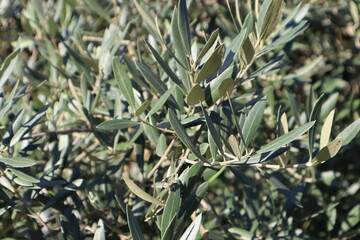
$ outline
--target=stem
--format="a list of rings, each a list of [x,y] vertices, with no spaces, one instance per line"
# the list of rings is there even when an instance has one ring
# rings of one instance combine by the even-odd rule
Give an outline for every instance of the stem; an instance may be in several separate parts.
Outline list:
[[[160,131],[166,132],[169,133],[175,134],[175,131],[164,128],[161,128],[156,126],[145,120],[140,118],[140,117],[137,118],[143,123]]]
[[[171,150],[176,140],[177,139],[173,139],[170,143],[169,145],[162,156],[161,157],[160,159],[154,167],[149,173],[147,176],[148,179],[152,177],[152,176],[155,172],[160,166],[163,161],[167,159],[167,157]]]
[[[55,134],[65,134],[79,132],[92,132],[92,130],[90,129],[61,129],[63,130],[58,130],[42,132],[36,134],[30,135],[32,136],[23,137],[22,140],[31,139],[41,137],[48,135]]]

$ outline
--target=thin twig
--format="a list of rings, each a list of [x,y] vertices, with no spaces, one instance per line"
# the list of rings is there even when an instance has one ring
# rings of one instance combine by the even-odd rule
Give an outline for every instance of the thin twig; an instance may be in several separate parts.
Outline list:
[[[143,123],[160,131],[166,132],[169,133],[175,134],[175,131],[164,128],[161,128],[156,126],[145,120],[138,117],[139,120]]]
[[[158,168],[159,168],[163,161],[167,159],[167,157],[171,150],[176,140],[177,139],[173,139],[170,143],[169,145],[162,156],[161,157],[160,159],[154,167],[149,173],[147,176],[147,177],[149,180]]]
[[[65,134],[83,132],[92,132],[92,130],[90,129],[60,129],[62,130],[58,130],[42,132],[35,134],[34,134],[30,136],[23,137],[22,140],[32,139],[35,138],[42,137],[47,135],[58,134]]]

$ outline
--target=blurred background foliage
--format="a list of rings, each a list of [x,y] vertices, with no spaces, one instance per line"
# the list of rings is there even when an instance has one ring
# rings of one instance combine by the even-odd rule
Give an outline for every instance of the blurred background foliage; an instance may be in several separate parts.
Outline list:
[[[158,208],[152,207],[131,192],[121,177],[126,176],[155,197],[165,184],[172,185],[169,176],[176,166],[173,161],[165,161],[155,174],[150,172],[164,153],[172,138],[148,126],[143,127],[144,134],[134,128],[118,131],[101,131],[95,127],[106,120],[117,118],[131,119],[131,112],[124,98],[119,99],[119,89],[112,73],[113,57],[125,61],[142,101],[160,98],[136,68],[135,62],[143,63],[163,79],[164,71],[157,66],[152,54],[144,40],[148,41],[167,61],[170,57],[158,35],[171,42],[168,35],[172,13],[177,1],[63,0],[1,0],[0,5],[0,65],[11,68],[11,72],[2,71],[0,86],[1,105],[0,132],[2,153],[37,160],[34,166],[29,160],[19,159],[28,163],[29,168],[19,170],[14,162],[9,164],[15,168],[8,168],[1,162],[2,172],[0,194],[0,237],[11,239],[40,239],[44,238],[65,239],[128,239],[131,222],[138,222],[145,239],[160,239],[160,227],[155,220]],[[242,166],[225,172],[209,185],[207,192],[196,213],[203,212],[198,239],[336,239],[356,239],[360,234],[360,139],[358,133],[351,143],[344,146],[337,156],[323,164],[307,168],[273,170],[268,180],[280,179],[302,203],[302,208],[295,206],[293,201],[276,191],[277,185],[271,186],[254,166]],[[301,7],[309,26],[302,34],[284,46],[265,54],[252,65],[248,72],[252,73],[278,55],[285,54],[279,69],[258,77],[256,81],[236,87],[232,96],[245,96],[238,104],[242,104],[253,90],[272,88],[266,94],[269,107],[265,111],[266,119],[260,126],[255,147],[275,138],[277,110],[282,106],[289,117],[292,129],[299,117],[301,122],[309,112],[309,100],[324,94],[325,102],[336,109],[332,137],[336,136],[351,123],[359,119],[360,33],[359,1],[343,1],[303,0]],[[243,22],[248,11],[253,11],[259,1],[189,0],[188,7],[192,39],[202,45],[217,28],[221,39],[227,47],[238,34],[241,26],[235,19],[238,10]],[[287,0],[283,11],[282,20],[300,4],[299,0]],[[165,113],[160,113],[151,123],[165,118]],[[188,219],[183,222],[185,230],[192,220]],[[294,144],[298,149],[304,149],[300,141]],[[174,146],[181,151],[181,144],[177,141]],[[180,106],[185,104],[183,100],[175,99]],[[160,32],[153,26],[151,22],[158,24]],[[305,156],[295,153],[300,160]],[[175,149],[171,156],[176,159]],[[218,170],[206,174],[214,175]]]

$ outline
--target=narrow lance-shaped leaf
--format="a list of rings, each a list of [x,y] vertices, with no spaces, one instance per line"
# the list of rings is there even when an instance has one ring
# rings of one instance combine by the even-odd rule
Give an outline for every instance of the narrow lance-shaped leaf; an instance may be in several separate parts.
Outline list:
[[[164,206],[164,203],[161,202],[147,193],[145,192],[132,181],[126,177],[124,176],[123,175],[123,179],[125,183],[131,191],[133,193],[140,198],[148,202],[156,204],[160,206]]]
[[[178,85],[181,89],[185,89],[184,85],[174,72],[171,69],[169,65],[165,62],[157,51],[153,48],[151,44],[146,41],[145,41],[152,53],[157,61],[161,66],[163,69],[174,83]]]
[[[319,164],[324,162],[334,157],[338,152],[341,148],[343,140],[342,138],[337,138],[326,146],[327,147],[322,148],[311,161],[312,164]]]
[[[127,204],[126,207],[126,212],[128,224],[130,231],[131,238],[134,240],[143,240],[145,239],[139,225],[128,206]]]
[[[277,138],[266,145],[259,150],[258,153],[268,152],[279,148],[288,143],[289,143],[297,138],[303,134],[307,131],[314,125],[314,121],[312,122],[310,122],[303,125],[294,129],[286,134],[283,135]]]
[[[140,116],[148,107],[150,104],[151,103],[147,100],[145,100],[137,110],[136,110],[134,115],[136,116]]]
[[[313,152],[316,136],[316,132],[318,123],[320,119],[321,108],[323,101],[323,96],[325,95],[321,95],[320,97],[315,103],[310,115],[310,121],[315,121],[315,123],[313,127],[311,128],[310,129],[308,133],[309,134],[308,139],[309,137],[309,154],[311,158]]]
[[[179,9],[178,14],[178,25],[181,38],[183,42],[188,56],[192,55],[191,54],[191,50],[190,46],[191,46],[190,36],[190,32],[189,19],[188,12],[186,4],[186,0],[179,0],[178,9]]]
[[[283,0],[272,0],[270,5],[264,17],[263,21],[261,25],[260,39],[266,40],[271,33],[275,30],[281,16],[281,13],[284,2]]]
[[[10,142],[10,146],[13,146],[21,140],[23,136],[29,132],[40,120],[44,115],[45,115],[46,111],[50,105],[48,105],[50,104],[46,105],[41,109],[29,120],[25,123],[23,125],[15,134],[11,140]]]
[[[163,213],[161,220],[161,233],[163,237],[166,231],[172,232],[174,232],[169,229],[168,228],[171,223],[171,221],[178,213],[180,209],[182,197],[181,199],[181,191],[180,184],[176,183],[171,186],[169,195],[164,208]]]
[[[280,118],[279,129],[279,136],[284,134],[288,133],[288,125],[286,113],[283,113]],[[280,162],[280,166],[283,167],[287,165],[290,159],[290,153],[291,152],[287,151],[280,155],[279,156]]]
[[[105,233],[105,229],[103,221],[100,219],[97,224],[97,226],[96,230],[94,234],[93,240],[105,240],[106,238]]]
[[[301,208],[303,208],[302,204],[301,203],[291,191],[278,179],[273,175],[265,172],[263,172],[263,173],[270,183],[272,185],[276,188],[276,190],[283,194],[292,202],[296,205]]]
[[[123,64],[122,64],[115,58],[114,58],[112,63],[115,79],[126,100],[127,100],[130,106],[133,110],[137,109],[135,101],[135,99],[132,87],[131,81],[128,76]]]
[[[136,126],[140,124],[139,122],[135,122],[130,120],[122,119],[112,119],[114,120],[109,120],[102,123],[97,126],[96,128],[104,130],[119,130],[128,128]]]
[[[175,85],[169,89],[164,93],[161,96],[152,107],[150,111],[148,113],[145,118],[147,118],[154,114],[155,113],[162,108],[165,103],[170,96],[173,92],[176,87]]]
[[[36,163],[35,161],[29,158],[21,157],[9,157],[1,156],[0,154],[0,162],[4,163],[8,165],[16,168],[20,168],[29,167],[35,165]]]
[[[201,61],[204,56],[208,54],[211,50],[211,49],[215,49],[215,45],[216,47],[219,31],[219,29],[216,29],[216,30],[212,32],[208,40],[205,45],[200,52],[197,58],[196,63],[197,64]]]
[[[241,142],[241,148],[243,152],[244,148],[248,146],[250,142],[258,131],[259,126],[261,122],[264,111],[266,104],[266,100],[267,99],[263,98],[257,102],[250,111],[249,115],[246,117],[244,125],[242,128],[242,131],[245,142]]]
[[[173,109],[169,109],[169,117],[170,123],[173,128],[181,141],[184,145],[188,148],[201,160],[207,163],[209,163],[200,153],[195,147],[187,134],[185,129],[181,124],[174,110]]]
[[[360,128],[360,119],[358,119],[352,123],[343,130],[337,137],[338,138],[343,138],[343,143],[341,144],[345,145],[349,144],[352,140],[353,139],[359,134]]]
[[[111,19],[108,12],[106,12],[102,6],[96,1],[92,0],[85,0],[85,2],[89,7],[89,8],[97,14],[102,18],[106,20],[109,23],[111,23]]]
[[[195,218],[195,219],[190,225],[181,237],[180,240],[195,240],[198,232],[200,228],[202,216],[202,213]]]
[[[221,137],[219,133],[216,129],[213,122],[212,121],[207,112],[206,109],[205,110],[203,106],[201,103],[201,108],[204,115],[207,126],[212,137],[217,147],[222,154],[224,154],[222,147]]]
[[[196,83],[199,83],[204,80],[216,73],[219,69],[221,67],[223,55],[224,53],[224,44],[221,44],[215,49],[213,53],[201,69],[196,78]]]
[[[329,142],[332,126],[334,117],[335,109],[333,109],[327,117],[324,122],[321,133],[320,140],[320,149],[326,146]]]

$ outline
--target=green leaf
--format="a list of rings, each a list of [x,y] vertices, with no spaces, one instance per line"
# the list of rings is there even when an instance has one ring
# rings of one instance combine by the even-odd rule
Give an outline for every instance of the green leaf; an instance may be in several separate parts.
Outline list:
[[[140,107],[136,110],[134,115],[137,116],[139,116],[147,109],[150,104],[151,103],[147,100],[145,100]]]
[[[55,204],[60,202],[67,198],[70,195],[76,191],[81,185],[83,181],[83,179],[78,179],[70,183],[63,189],[62,189],[53,197],[47,202],[41,211],[43,211],[42,212],[51,207]]]
[[[309,141],[309,153],[311,157],[313,152],[316,136],[316,132],[318,123],[320,119],[321,108],[323,101],[323,96],[325,95],[321,95],[315,103],[310,115],[310,121],[315,121],[314,127],[310,128],[308,135]],[[309,98],[311,97],[310,95]]]
[[[266,99],[262,98],[253,106],[245,120],[244,125],[242,128],[243,137],[245,142],[241,144],[241,148],[242,150],[249,145],[250,142],[254,137],[257,132],[263,116],[265,107],[266,105]]]
[[[119,62],[115,57],[112,62],[112,65],[115,78],[120,90],[123,94],[125,98],[128,102],[130,106],[133,110],[137,109],[133,90],[131,82],[125,69],[124,65]]]
[[[213,53],[201,69],[196,78],[196,83],[199,83],[204,80],[216,73],[219,69],[221,67],[223,55],[224,53],[224,44],[221,44],[215,49]]]
[[[130,120],[122,119],[112,119],[114,120],[109,120],[102,123],[97,126],[96,128],[103,130],[119,130],[128,128],[136,126],[140,124],[139,122],[135,122]]]
[[[196,63],[197,65],[202,59],[203,58],[207,60],[205,56],[209,55],[210,57],[209,53],[215,49],[217,42],[217,41],[219,34],[219,29],[216,29],[216,30],[212,32],[208,40],[205,45],[200,52],[197,58]]]
[[[30,183],[39,183],[40,181],[40,180],[24,172],[14,168],[9,168],[13,174],[22,180]]]
[[[205,94],[203,89],[197,84],[191,90],[187,96],[187,104],[191,106],[194,106],[205,100]]]
[[[156,153],[158,156],[162,156],[164,153],[167,147],[166,138],[164,134],[160,134],[160,135],[156,144]]]
[[[99,221],[98,221],[96,230],[94,234],[93,240],[105,240],[106,238],[105,233],[105,229],[103,221],[100,218]]]
[[[341,149],[343,140],[342,138],[338,138],[334,140],[325,147],[321,149],[311,161],[313,165],[323,163],[328,160],[334,157],[338,152]]]
[[[168,233],[174,232],[169,229],[168,228],[170,224],[172,219],[177,215],[180,209],[181,203],[181,191],[180,184],[178,183],[174,183],[170,188],[170,192],[164,208],[163,213],[161,220],[161,230],[162,238],[167,230]]]
[[[272,174],[269,174],[265,172],[263,172],[265,177],[267,178],[271,185],[273,185],[276,189],[278,191],[286,196],[290,201],[296,205],[301,208],[303,208],[302,204],[301,203],[291,191],[278,179]]]
[[[160,206],[164,206],[164,203],[161,202],[147,193],[145,192],[132,181],[126,177],[124,176],[123,175],[123,179],[128,188],[132,191],[131,192],[137,196],[145,201],[152,203],[153,203]]]
[[[48,110],[49,105],[50,104],[46,105],[41,109],[25,123],[23,125],[15,134],[12,138],[10,142],[10,146],[13,146],[21,140],[23,136],[29,132],[40,120],[46,113],[47,108]]]
[[[190,196],[186,198],[185,202],[182,205],[178,215],[179,216],[177,221],[175,238],[173,239],[179,239],[181,233],[182,235],[184,227],[184,222],[189,218],[198,207],[202,199],[206,196],[209,184],[210,183],[206,181],[199,185],[199,186],[194,193],[193,191]]]
[[[261,24],[260,22],[261,28],[260,35],[259,39],[266,40],[271,33],[275,30],[280,19],[282,10],[284,4],[284,0],[271,0],[271,3],[268,8],[264,17],[262,18],[261,19]],[[260,15],[264,13],[260,11]],[[266,5],[269,4],[267,0]],[[262,4],[265,5],[265,3]]]
[[[134,240],[143,240],[145,239],[138,223],[132,213],[127,204],[126,206],[126,212],[128,224],[130,231],[131,238]]]
[[[89,7],[89,8],[109,23],[111,23],[111,19],[108,12],[105,11],[102,6],[98,4],[99,3],[93,0],[85,0],[85,2]]]
[[[221,97],[225,98],[229,96],[231,96],[233,90],[235,85],[234,84],[234,80],[232,78],[228,78],[228,79],[223,80],[220,85],[219,89],[219,93]]]
[[[35,161],[29,158],[21,157],[9,157],[1,156],[0,154],[0,162],[1,162],[8,165],[12,167],[19,168],[29,167],[35,165],[36,163]]]
[[[146,9],[142,7],[142,4],[139,4],[137,0],[135,0],[133,1],[137,10],[143,19],[146,23],[148,27],[150,32],[155,39],[157,39],[161,40],[161,36],[159,36],[159,32],[158,31],[155,23],[152,16],[151,15]]]
[[[204,115],[207,126],[209,130],[210,134],[212,137],[219,151],[224,155],[224,153],[222,147],[221,137],[218,130],[215,127],[213,122],[209,116],[207,112],[204,108],[202,104],[201,107],[201,108]]]
[[[188,12],[186,4],[186,0],[179,0],[178,7],[178,23],[182,23],[180,24],[178,24],[180,36],[184,44],[187,55],[190,56],[191,54],[191,50],[190,46],[191,46],[190,36],[190,32],[189,19]]]
[[[294,129],[286,134],[283,135],[279,137],[267,144],[258,151],[256,152],[261,153],[271,151],[279,148],[289,143],[297,138],[303,134],[307,131],[314,125],[314,121],[312,122],[310,122],[303,125]]]
[[[197,234],[200,228],[202,216],[202,213],[195,218],[195,219],[190,225],[181,237],[180,240],[196,240]]]
[[[343,130],[336,138],[343,138],[343,146],[349,144],[358,134],[360,130],[360,119],[358,119],[352,123]]]
[[[185,129],[184,128],[181,124],[174,110],[173,109],[169,109],[169,117],[170,123],[179,138],[184,145],[188,148],[202,161],[206,163],[209,163],[200,153],[195,147],[187,134]]]
[[[238,159],[241,159],[241,153],[239,147],[240,145],[237,139],[234,135],[230,135],[230,136],[228,140],[229,144],[231,148],[231,149],[235,155]]]
[[[334,117],[335,109],[333,109],[330,113],[325,120],[321,131],[320,140],[320,149],[326,146],[329,142],[332,126]]]
[[[157,93],[161,94],[161,95],[165,93],[168,89],[165,83],[151,70],[145,65],[139,62],[138,61],[137,65],[141,73],[144,77],[156,91]]]
[[[348,213],[346,217],[346,220],[343,220],[341,224],[341,232],[344,233],[350,230],[360,222],[360,204],[357,204],[356,206],[351,209]]]
[[[16,58],[20,51],[20,49],[19,48],[15,50],[10,54],[6,57],[1,66],[0,71],[0,77],[3,73],[11,63],[14,58]]]
[[[174,91],[176,87],[175,85],[170,88],[171,89],[166,90],[156,102],[149,112],[148,113],[145,118],[147,118],[151,116],[155,113],[160,109],[161,109],[167,100]]]
[[[171,69],[169,65],[165,62],[157,51],[153,48],[151,44],[146,41],[145,41],[155,58],[162,68],[167,74],[174,83],[178,85],[181,89],[185,89],[183,82],[181,82],[181,81],[177,76]]]

